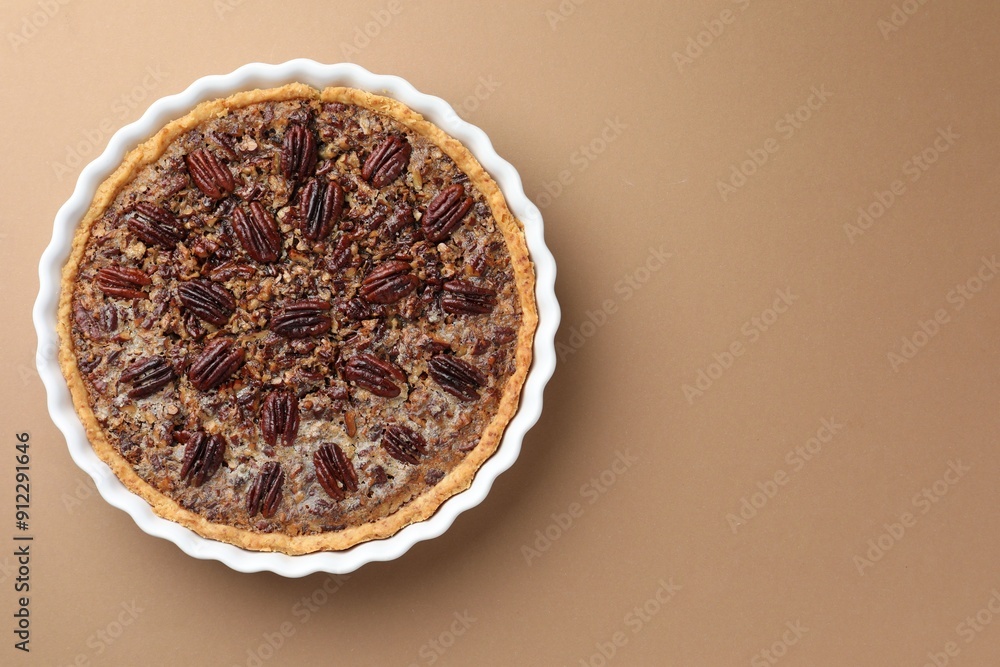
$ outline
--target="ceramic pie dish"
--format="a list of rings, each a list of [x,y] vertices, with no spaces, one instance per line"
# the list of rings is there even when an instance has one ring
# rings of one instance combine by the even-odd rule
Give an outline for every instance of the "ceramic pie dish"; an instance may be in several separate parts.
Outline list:
[[[355,66],[294,61],[280,65],[248,65],[227,76],[202,78],[183,93],[157,101],[141,119],[114,135],[105,153],[83,171],[74,194],[57,216],[53,241],[41,260],[41,291],[35,309],[40,371],[49,392],[50,414],[67,436],[73,458],[93,476],[104,498],[130,513],[144,531],[169,538],[191,555],[218,559],[242,571],[267,569],[293,577],[319,570],[345,573],[368,561],[395,558],[418,540],[442,533],[460,512],[480,502],[496,476],[514,462],[524,432],[539,416],[542,389],[554,366],[553,340],[559,310],[552,293],[553,263],[541,237],[541,217],[524,195],[516,172],[498,157],[481,131],[461,121],[443,101],[418,93],[399,78],[373,75]]]

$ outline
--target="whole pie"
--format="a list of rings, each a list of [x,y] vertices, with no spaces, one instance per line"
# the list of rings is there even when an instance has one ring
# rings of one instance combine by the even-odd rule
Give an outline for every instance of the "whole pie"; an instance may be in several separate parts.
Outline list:
[[[536,320],[533,271],[520,222],[511,214],[496,183],[462,144],[398,101],[350,88],[317,89],[295,83],[203,103],[133,150],[99,189],[79,228],[64,272],[59,314],[60,361],[78,411],[94,449],[129,489],[149,502],[156,513],[210,538],[251,549],[295,554],[338,549],[391,535],[412,522],[426,519],[449,497],[469,487],[477,470],[495,450],[513,413],[529,367]]]

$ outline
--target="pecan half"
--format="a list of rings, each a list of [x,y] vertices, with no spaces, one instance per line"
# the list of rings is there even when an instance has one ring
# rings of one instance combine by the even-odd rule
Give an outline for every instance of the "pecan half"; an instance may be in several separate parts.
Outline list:
[[[103,358],[100,354],[97,356],[88,360],[80,359],[78,361],[78,368],[85,373],[89,374],[96,368],[99,366]]]
[[[357,477],[355,469],[341,448],[336,443],[323,443],[314,454],[313,460],[317,478],[324,490],[335,500],[342,500],[345,496],[345,491],[357,491]]]
[[[473,199],[465,194],[464,187],[460,184],[452,184],[439,192],[429,203],[425,214],[421,219],[421,227],[426,238],[435,244],[447,239],[455,229],[459,227],[464,217],[469,211],[473,204]]]
[[[406,227],[415,221],[412,208],[408,205],[404,203],[400,203],[395,208],[385,224],[386,233],[390,238],[394,238]]]
[[[149,276],[139,269],[124,267],[107,267],[99,270],[95,281],[98,287],[108,295],[131,299],[144,299],[149,298],[148,294],[142,290],[143,286],[148,285],[152,282]]]
[[[376,188],[382,188],[391,183],[400,176],[410,159],[412,148],[406,139],[398,135],[390,135],[369,155],[362,168],[362,178]]]
[[[185,448],[180,477],[192,486],[200,486],[210,479],[222,464],[226,447],[226,441],[222,435],[210,435],[200,430],[189,437]]]
[[[236,151],[236,143],[233,135],[211,130],[206,134],[209,138],[229,159],[234,160],[238,158]]]
[[[405,383],[406,377],[399,368],[368,353],[361,353],[349,360],[346,364],[344,370],[344,376],[346,380],[350,381],[378,396],[386,398],[396,397],[402,392],[394,380]]]
[[[219,250],[220,247],[218,243],[205,237],[195,239],[192,243],[190,248],[193,254],[200,259],[205,259],[209,257],[214,253]]]
[[[465,401],[471,401],[479,398],[478,389],[487,384],[487,377],[475,367],[464,361],[449,355],[442,354],[434,357],[428,362],[428,367],[431,377],[447,392]]]
[[[214,281],[225,282],[237,278],[249,279],[254,276],[256,270],[252,265],[238,262],[234,260],[229,260],[211,269],[207,274],[210,279]]]
[[[329,331],[332,325],[332,319],[327,313],[331,307],[330,303],[325,301],[312,299],[287,303],[271,320],[270,329],[285,337],[295,339],[321,335]]]
[[[96,310],[92,310],[77,302],[73,306],[73,315],[75,324],[89,337],[95,340],[106,340],[118,332],[119,324],[119,316],[117,307],[112,303],[108,303]]]
[[[304,237],[313,241],[320,241],[325,239],[329,234],[334,224],[339,218],[342,212],[344,201],[344,193],[339,183],[332,181],[310,179],[303,187],[300,194],[298,217],[299,225]]]
[[[158,391],[176,378],[174,370],[168,361],[162,357],[157,356],[138,360],[126,369],[121,375],[121,381],[132,385],[132,389],[127,394],[129,398],[140,398],[148,396]]]
[[[294,393],[286,390],[278,390],[268,394],[263,403],[260,420],[262,434],[266,443],[272,446],[276,445],[280,436],[284,446],[291,446],[294,442],[298,432],[300,420],[298,398]]]
[[[347,302],[340,304],[339,309],[342,314],[347,318],[351,320],[358,321],[377,317],[379,313],[375,310],[377,307],[358,297],[354,297]]]
[[[235,181],[228,167],[217,157],[212,153],[204,149],[198,149],[185,156],[185,161],[190,175],[196,186],[207,196],[213,199],[219,199],[233,192],[235,188]]]
[[[393,458],[403,463],[411,464],[417,464],[420,456],[425,452],[426,442],[422,436],[408,427],[396,424],[387,427],[384,431],[381,445]]]
[[[207,344],[188,369],[188,377],[195,388],[202,391],[209,391],[219,386],[228,380],[243,364],[245,360],[245,351],[236,345],[232,338],[217,338]]]
[[[142,241],[148,245],[154,245],[166,250],[173,250],[179,242],[185,238],[186,231],[171,211],[147,202],[140,202],[130,211],[126,221],[128,228]]]
[[[272,517],[281,501],[284,473],[279,463],[275,461],[267,461],[262,466],[248,493],[246,506],[248,514],[252,517],[260,513],[265,518]]]
[[[443,310],[448,313],[462,315],[486,314],[491,312],[496,304],[496,290],[477,286],[465,281],[454,280],[443,283],[444,293],[441,298],[441,303]]]
[[[419,282],[418,278],[410,272],[410,264],[404,261],[392,260],[383,263],[377,267],[363,280],[360,292],[362,297],[367,301],[373,303],[389,304],[398,301],[415,289]]]
[[[295,124],[288,129],[284,137],[280,157],[282,175],[287,179],[304,179],[313,173],[317,160],[317,146],[313,132],[303,125]]]
[[[233,210],[232,219],[232,227],[240,243],[249,256],[260,263],[269,263],[277,261],[281,255],[282,241],[278,224],[272,215],[257,201],[252,201],[249,205],[250,215],[246,213],[242,207],[238,206]]]
[[[218,327],[224,326],[229,320],[236,308],[236,301],[232,293],[223,286],[206,279],[195,279],[178,285],[178,293],[181,303],[190,311],[202,319]]]
[[[328,257],[324,260],[324,268],[331,273],[335,273],[347,266],[352,257],[352,248],[354,240],[352,237],[346,234],[341,234],[338,238],[334,248]]]
[[[201,338],[206,334],[205,330],[197,316],[190,312],[186,312],[183,316],[183,321],[182,323],[184,331],[189,337],[196,340]]]

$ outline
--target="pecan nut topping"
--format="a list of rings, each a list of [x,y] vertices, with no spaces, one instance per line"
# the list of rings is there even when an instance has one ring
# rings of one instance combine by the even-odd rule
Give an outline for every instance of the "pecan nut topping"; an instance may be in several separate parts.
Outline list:
[[[425,237],[433,243],[439,243],[445,240],[460,226],[463,219],[473,205],[473,199],[465,194],[464,187],[460,184],[452,184],[439,192],[429,203],[425,214],[420,221]]]
[[[344,370],[344,376],[346,380],[351,381],[375,395],[385,398],[392,398],[397,396],[402,392],[396,382],[406,383],[406,377],[399,368],[368,353],[360,353],[346,363]]]
[[[378,316],[377,307],[361,298],[355,297],[344,303],[340,304],[339,309],[342,314],[349,320],[357,321],[374,318]]]
[[[126,223],[128,227],[140,240],[148,245],[153,245],[169,251],[174,249],[186,236],[186,231],[182,226],[173,213],[163,208],[147,202],[140,202],[131,210]]]
[[[352,259],[352,248],[354,240],[350,235],[342,234],[338,238],[333,250],[324,262],[324,267],[331,272],[337,272],[346,267]]]
[[[189,338],[197,340],[201,339],[206,334],[205,330],[197,316],[190,312],[184,313],[182,324],[183,329]]]
[[[222,435],[209,435],[203,431],[199,431],[188,438],[184,453],[180,477],[192,486],[201,486],[212,477],[222,464],[226,447],[226,441]]]
[[[74,304],[73,309],[74,322],[79,327],[89,336],[95,340],[103,341],[107,340],[117,333],[119,326],[119,317],[118,310],[114,304],[109,303],[93,312],[83,307],[79,304]]]
[[[332,325],[332,318],[327,314],[331,307],[330,303],[322,300],[311,299],[292,302],[284,306],[272,319],[270,325],[271,330],[287,338],[296,339],[322,335],[330,330]]]
[[[282,240],[278,224],[272,215],[257,201],[252,201],[249,205],[249,215],[239,206],[235,207],[232,216],[232,227],[241,245],[250,257],[260,263],[271,263],[277,261],[281,255],[282,245]]]
[[[322,241],[328,236],[335,222],[339,219],[343,209],[344,201],[344,193],[339,183],[335,181],[320,180],[314,178],[309,180],[303,187],[300,194],[298,214],[299,225],[304,237],[312,241]]]
[[[360,294],[367,301],[371,303],[390,304],[398,301],[416,289],[419,279],[410,272],[410,264],[400,260],[391,260],[381,264],[365,277],[361,285]]]
[[[228,323],[237,306],[236,300],[231,292],[223,286],[206,279],[195,279],[178,285],[178,296],[184,307],[203,320],[216,326],[221,327]]]
[[[143,291],[142,287],[151,284],[150,276],[138,269],[125,267],[107,267],[99,270],[96,276],[96,285],[104,292],[109,295],[129,299],[144,299],[149,298],[147,293]]]
[[[363,166],[361,175],[363,179],[371,184],[374,188],[381,189],[396,180],[409,162],[412,148],[409,142],[404,138],[398,135],[390,135],[369,155]]]
[[[228,167],[212,153],[204,149],[198,149],[185,156],[185,160],[190,176],[199,190],[212,199],[219,199],[232,193],[235,189],[235,181]]]
[[[289,446],[293,444],[298,432],[300,420],[298,398],[294,393],[286,390],[278,390],[268,394],[263,403],[261,410],[261,429],[263,437],[266,443],[272,446],[276,445],[280,436],[283,445]]]
[[[464,315],[486,314],[491,312],[496,304],[496,294],[495,290],[474,285],[469,282],[458,280],[452,280],[444,283],[443,288],[445,293],[441,296],[441,306],[444,311],[451,314]]]
[[[447,392],[464,401],[472,401],[479,398],[478,390],[487,384],[488,379],[485,375],[473,366],[462,360],[446,354],[441,354],[432,358],[428,363],[428,367],[431,377]]]
[[[316,92],[299,85],[272,91],[250,91],[199,109],[185,120],[165,127],[138,160],[131,158],[112,175],[79,228],[78,265],[64,276],[61,321],[69,381],[82,384],[88,401],[78,401],[81,415],[105,434],[116,469],[143,481],[156,510],[184,525],[196,520],[207,537],[243,548],[296,554],[346,549],[415,522],[466,486],[499,442],[516,406],[535,323],[530,266],[517,223],[465,148],[414,118],[404,107],[339,87]]]
[[[234,260],[229,260],[209,270],[207,276],[214,281],[225,282],[236,278],[243,279],[248,279],[253,277],[257,270],[252,265],[238,262]]]
[[[389,426],[385,429],[381,443],[382,447],[395,459],[401,462],[413,465],[418,463],[418,459],[426,451],[426,442],[422,436],[408,427],[397,424]]]
[[[280,156],[282,176],[289,180],[304,179],[311,175],[315,168],[317,160],[317,146],[313,132],[301,124],[295,124],[290,127],[284,137]]]
[[[284,480],[284,473],[278,461],[267,461],[262,466],[247,495],[246,510],[251,517],[262,514],[264,518],[269,518],[274,515],[281,501],[282,495],[282,487]]]
[[[245,360],[245,351],[230,338],[217,338],[207,344],[188,369],[188,378],[196,389],[203,391],[209,391],[225,383],[243,364]]]
[[[357,492],[357,474],[352,464],[340,447],[334,443],[323,443],[314,454],[313,460],[317,478],[324,490],[335,500],[342,500],[345,496],[345,491]]]
[[[413,209],[405,203],[400,203],[393,211],[385,225],[386,234],[391,238],[395,237],[406,227],[414,223],[415,219],[413,213]]]
[[[126,369],[121,376],[121,381],[132,386],[127,395],[133,399],[146,397],[155,393],[175,379],[176,375],[174,370],[167,360],[162,357],[157,356],[138,360]]]

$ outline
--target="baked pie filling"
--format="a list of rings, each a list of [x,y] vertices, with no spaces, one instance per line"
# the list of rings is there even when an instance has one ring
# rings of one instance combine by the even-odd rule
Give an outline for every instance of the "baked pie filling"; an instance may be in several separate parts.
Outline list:
[[[342,548],[389,535],[432,514],[445,499],[469,486],[477,469],[493,453],[514,410],[529,365],[536,318],[532,269],[519,223],[510,213],[495,183],[462,145],[397,101],[348,88],[317,89],[296,84],[204,103],[138,147],[100,188],[79,230],[65,274],[60,309],[61,363],[93,447],[130,489],[148,500],[157,513],[209,537],[252,549],[301,553]]]

